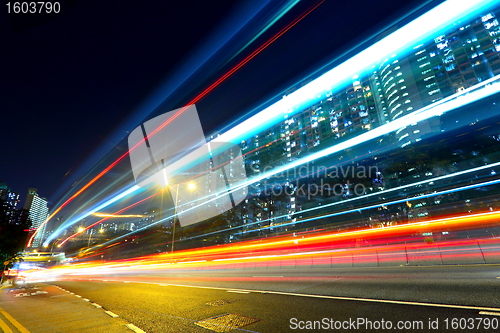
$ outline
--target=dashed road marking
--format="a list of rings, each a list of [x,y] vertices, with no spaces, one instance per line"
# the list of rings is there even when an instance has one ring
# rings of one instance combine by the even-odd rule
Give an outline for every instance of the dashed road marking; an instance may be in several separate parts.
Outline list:
[[[500,316],[500,312],[494,312],[484,311],[480,311],[479,314],[483,315],[487,315]]]
[[[247,291],[233,290],[227,290],[227,292],[236,293],[244,294],[248,294],[251,292]]]
[[[137,333],[146,333],[146,332],[136,326],[132,324],[126,324],[128,325],[124,325],[128,328]]]
[[[200,286],[176,284],[169,284],[173,286],[216,290],[233,291],[240,291],[249,293],[254,292],[258,292],[266,294],[270,294],[302,297],[319,298],[337,300],[355,301],[379,303],[393,304],[404,305],[423,306],[458,309],[474,310],[487,311],[500,312],[500,308],[484,307],[479,306],[457,305],[434,303],[430,303],[406,301],[386,300],[382,299],[360,298],[353,297],[333,296],[325,295],[305,294],[285,292],[247,289],[232,289],[217,287]]]
[[[102,306],[96,303],[91,303],[94,307],[98,308],[102,308]]]
[[[83,298],[84,301],[89,302],[90,300],[86,298]]]
[[[119,317],[118,315],[110,311],[104,311],[105,313],[114,318]]]

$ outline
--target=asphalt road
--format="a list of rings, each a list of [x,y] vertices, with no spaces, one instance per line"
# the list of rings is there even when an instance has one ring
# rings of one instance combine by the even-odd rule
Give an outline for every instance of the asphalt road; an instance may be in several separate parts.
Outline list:
[[[109,276],[72,276],[70,280],[39,283],[41,287],[59,290],[48,285],[59,286],[80,296],[80,298],[65,292],[87,307],[92,307],[91,302],[102,306],[99,311],[109,310],[120,316],[114,319],[133,324],[147,332],[212,332],[216,331],[279,332],[299,331],[301,327],[307,331],[344,331],[453,332],[498,332],[500,328],[500,265],[479,265],[475,266],[453,266],[318,270],[279,270],[208,272],[197,271],[137,272],[133,274]],[[24,299],[6,300],[0,293],[0,307],[7,311]],[[21,311],[11,313],[21,324],[26,321]],[[32,325],[30,332],[45,332]],[[487,323],[495,325],[495,321],[499,326],[487,329]],[[335,320],[342,326],[339,330],[335,330]],[[313,321],[319,321],[320,326],[314,327]],[[78,332],[74,327],[66,331]],[[312,329],[307,330],[309,321]]]
[[[184,285],[258,290],[321,295],[394,300],[416,302],[424,302],[493,307],[500,307],[500,265],[479,265],[447,266],[438,265],[432,266],[386,267],[317,269],[304,268],[300,269],[224,270],[211,271],[195,270],[187,271],[181,270],[139,271],[132,269],[119,274],[83,276],[73,275],[71,279],[142,282],[151,283],[163,283]]]

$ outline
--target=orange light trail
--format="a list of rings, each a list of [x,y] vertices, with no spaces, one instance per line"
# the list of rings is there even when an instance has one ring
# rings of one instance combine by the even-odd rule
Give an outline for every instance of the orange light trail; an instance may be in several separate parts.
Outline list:
[[[295,19],[278,33],[260,47],[214,83],[207,88],[174,115],[156,129],[149,135],[145,137],[144,141],[166,126],[188,108],[188,106],[194,104],[211,91],[249,61],[270,45],[277,39],[299,22],[325,1],[323,0],[312,8]],[[101,172],[67,200],[51,214],[49,216],[37,229],[30,238],[26,246],[30,247],[34,238],[40,229],[55,215],[70,202],[84,191],[120,162],[127,156],[129,155],[129,152],[139,146],[143,142],[141,141],[120,157]]]
[[[178,269],[243,269],[249,264],[255,267],[285,266],[299,266],[310,267],[316,265],[349,264],[354,261],[369,263],[398,263],[408,261],[409,255],[422,252],[420,259],[438,261],[469,259],[482,253],[479,240],[487,250],[483,255],[500,256],[500,238],[444,240],[434,244],[425,242],[422,232],[457,231],[472,228],[488,227],[496,224],[500,219],[500,212],[488,212],[462,216],[451,216],[420,222],[373,229],[351,230],[340,232],[327,231],[310,235],[305,234],[283,237],[277,236],[274,240],[262,239],[227,245],[180,251],[174,254],[149,255],[131,259],[102,262],[86,262],[64,267],[55,267],[50,271],[83,275],[108,274],[112,268],[115,275],[118,270],[126,272],[135,271],[139,268],[143,271],[147,270]],[[87,253],[87,257],[95,256],[97,252]],[[358,245],[369,239],[368,245]]]
[[[167,260],[176,260],[190,258],[190,260],[209,259],[234,258],[235,254],[240,255],[245,255],[275,251],[285,251],[296,249],[298,244],[301,248],[314,246],[327,245],[331,248],[335,244],[341,248],[347,242],[358,239],[397,238],[405,237],[424,232],[443,230],[449,231],[464,228],[479,227],[496,223],[500,218],[500,212],[488,212],[465,216],[451,216],[423,222],[416,222],[403,225],[399,225],[377,228],[370,228],[338,232],[326,231],[309,236],[305,235],[301,238],[290,236],[282,237],[278,236],[274,239],[269,240],[261,239],[220,246],[216,246],[199,249],[184,250],[171,254],[166,254],[147,256],[145,258],[162,261]]]

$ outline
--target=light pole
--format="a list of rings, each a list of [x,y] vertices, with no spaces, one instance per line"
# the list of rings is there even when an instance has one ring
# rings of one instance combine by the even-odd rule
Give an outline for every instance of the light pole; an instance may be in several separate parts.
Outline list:
[[[90,229],[90,233],[88,241],[88,247],[87,245],[88,249],[90,247],[90,243],[92,234],[92,230],[94,229]]]
[[[177,184],[176,189],[176,197],[174,207],[174,221],[172,237],[172,249],[171,253],[173,254],[174,250],[175,238],[175,230],[176,220],[177,210],[178,198],[179,184]],[[191,192],[192,191],[195,189],[196,185],[192,182],[188,184],[188,188]]]
[[[173,225],[172,242],[172,248],[171,253],[172,255],[174,251],[175,237],[175,228],[176,222],[177,206],[178,196],[179,184],[177,184],[176,189],[176,197],[174,207],[174,214]]]

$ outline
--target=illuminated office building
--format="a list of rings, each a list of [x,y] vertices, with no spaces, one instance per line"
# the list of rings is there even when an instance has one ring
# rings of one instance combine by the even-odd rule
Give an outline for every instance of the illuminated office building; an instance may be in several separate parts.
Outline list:
[[[36,229],[47,219],[48,215],[47,199],[39,196],[36,189],[30,188],[24,205],[24,209],[28,210],[32,223],[32,228]],[[45,232],[45,226],[38,232],[33,240],[31,247],[35,248],[41,246],[42,242]]]

